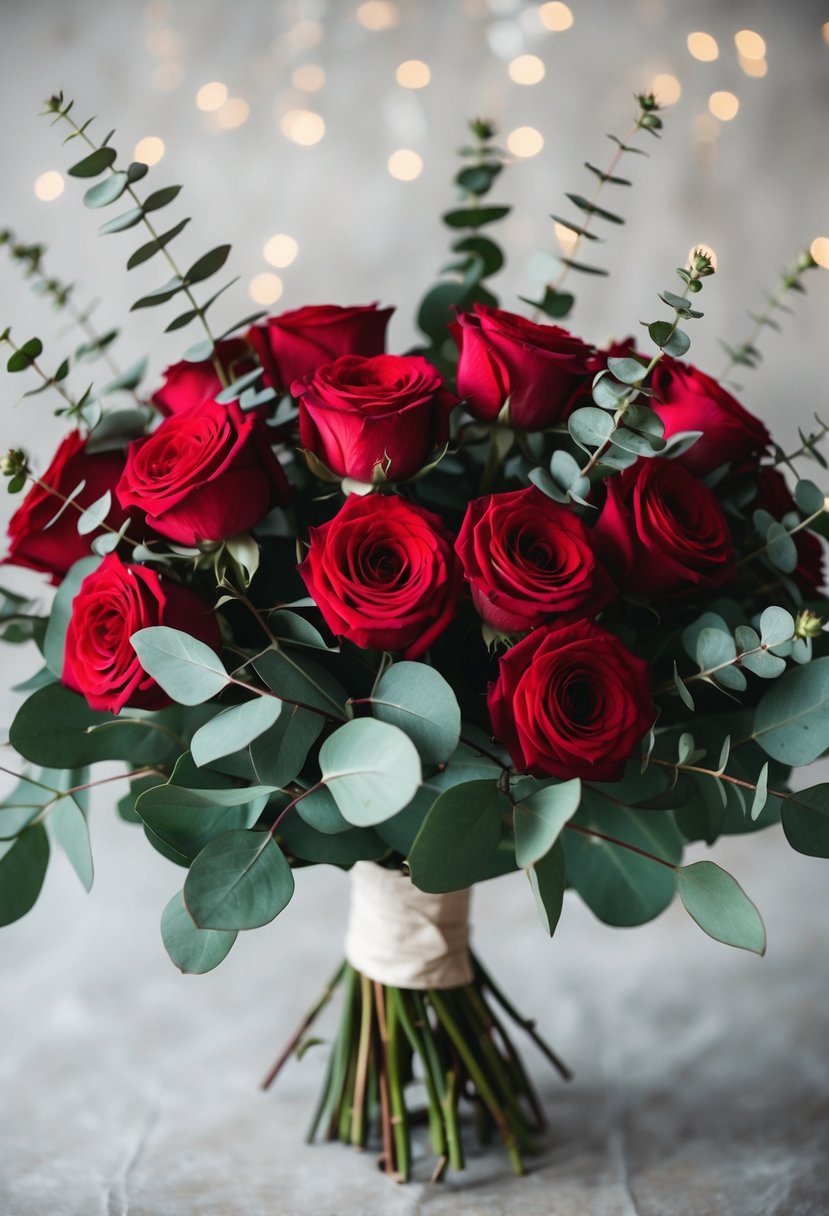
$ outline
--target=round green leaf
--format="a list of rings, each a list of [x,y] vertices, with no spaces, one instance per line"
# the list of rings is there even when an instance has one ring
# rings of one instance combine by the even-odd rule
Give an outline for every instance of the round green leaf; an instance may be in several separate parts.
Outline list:
[[[807,856],[829,858],[829,784],[821,784],[805,790],[790,794],[782,803],[782,824],[787,841],[792,848]]]
[[[455,786],[443,793],[431,807],[413,843],[408,859],[412,881],[422,890],[429,892],[443,892],[466,888],[481,880],[497,850],[501,834],[500,796],[496,782],[479,780]]]
[[[237,937],[237,932],[197,928],[184,904],[182,892],[177,892],[165,907],[161,920],[161,931],[163,943],[172,962],[183,974],[204,974],[216,967],[227,956]]]
[[[585,450],[601,447],[609,438],[614,428],[613,418],[603,410],[593,406],[577,409],[570,417],[568,421],[568,427],[570,434],[577,444]]]
[[[765,929],[758,910],[734,878],[714,863],[706,860],[679,868],[677,877],[679,894],[686,909],[703,931],[716,940],[763,955],[766,947]]]
[[[516,860],[519,867],[525,869],[537,863],[550,851],[565,825],[578,809],[581,799],[581,781],[577,778],[554,785],[547,786],[516,804],[513,811],[516,854]]]
[[[785,609],[775,606],[770,606],[764,610],[760,618],[760,629],[761,641],[764,646],[773,647],[781,644],[793,638],[795,630],[795,621],[791,614]]]
[[[173,700],[186,705],[200,704],[218,694],[230,682],[220,658],[204,643],[184,632],[164,626],[154,626],[137,631],[130,640],[143,668]]]
[[[280,715],[283,703],[275,697],[263,696],[230,708],[220,713],[196,731],[191,740],[191,752],[194,763],[200,767],[222,757],[228,756],[244,748],[275,724]]]
[[[829,746],[829,657],[823,657],[803,666],[788,671],[765,694],[756,709],[752,736],[767,754],[789,766],[807,765],[817,759]]]
[[[197,927],[226,930],[252,929],[269,923],[281,912],[291,899],[294,889],[293,873],[283,853],[268,832],[237,830],[223,833],[215,838],[199,853],[189,871],[184,885],[183,896],[186,907]]]
[[[160,840],[183,856],[193,858],[213,839],[230,831],[249,829],[256,823],[265,806],[272,791],[266,787],[193,789],[167,784],[155,786],[140,795],[134,808],[147,828]]]
[[[388,668],[376,686],[372,695],[372,711],[377,719],[398,726],[414,742],[425,764],[438,765],[448,760],[458,746],[461,727],[461,715],[457,700],[451,687],[439,672],[425,664],[401,660]]]
[[[345,819],[355,826],[371,826],[390,818],[409,803],[418,789],[422,777],[420,759],[413,743],[402,730],[390,724],[369,719],[359,719],[344,723],[321,746],[319,759],[323,782],[330,791]]]

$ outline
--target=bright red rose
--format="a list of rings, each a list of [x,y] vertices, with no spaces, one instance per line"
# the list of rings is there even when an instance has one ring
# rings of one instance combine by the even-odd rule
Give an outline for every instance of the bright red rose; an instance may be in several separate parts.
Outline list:
[[[802,529],[793,536],[797,550],[798,564],[790,576],[805,595],[813,595],[824,586],[824,547],[819,537],[807,529]],[[765,509],[778,521],[791,512],[797,512],[797,505],[780,470],[773,467],[763,467],[757,474],[757,493],[751,509]]]
[[[764,424],[749,412],[715,380],[692,366],[666,357],[657,365],[652,374],[651,385],[658,395],[652,399],[653,408],[664,424],[664,435],[666,439],[680,432],[703,431],[702,435],[687,452],[678,458],[682,465],[701,477],[723,465],[744,461],[748,455],[758,457],[770,443],[770,435]]]
[[[628,651],[616,637],[593,622],[583,621],[535,630],[507,652],[500,661],[498,680],[489,688],[488,703],[494,735],[505,744],[517,769],[530,775],[608,781],[620,780],[625,764],[656,717],[650,693],[649,665]]]
[[[600,553],[621,584],[637,596],[682,594],[696,587],[718,587],[735,577],[735,550],[726,517],[713,491],[675,460],[643,459],[609,480],[607,499],[593,533]]]
[[[411,660],[424,652],[452,621],[462,579],[453,549],[452,537],[439,517],[394,495],[371,494],[366,496],[350,495],[334,519],[310,531],[310,549],[299,571],[331,631],[365,649],[391,651]]]
[[[219,377],[212,358],[201,362],[182,361],[166,368],[163,374],[164,384],[153,394],[152,401],[164,415],[178,414],[191,411],[214,399],[225,387]],[[217,343],[216,351],[229,383],[250,371],[256,366],[250,346],[242,339],[233,339]]]
[[[265,370],[265,383],[279,389],[288,389],[295,382],[313,373],[320,367],[346,354],[371,356],[383,353],[385,346],[385,333],[393,308],[379,309],[376,303],[366,306],[341,307],[334,305],[317,305],[307,306],[267,319],[263,325],[252,328],[248,335],[258,354]]]
[[[566,414],[568,402],[586,371],[592,348],[560,327],[547,324],[537,324],[510,312],[477,304],[472,312],[459,314],[455,335],[459,345],[458,391],[470,413],[482,421],[493,422],[509,400],[509,424],[518,430],[529,431],[541,430],[561,420]]]
[[[477,611],[489,626],[506,634],[528,631],[561,612],[590,617],[610,602],[616,592],[609,576],[595,556],[584,524],[568,507],[558,504],[534,487],[491,495],[470,502],[456,545]]]
[[[129,444],[126,467],[118,484],[117,494],[123,507],[136,507],[147,513],[147,524],[161,535],[186,545],[227,539],[256,525],[273,506],[288,502],[289,488],[285,475],[272,451],[266,429],[258,419],[242,412],[237,403],[224,406],[211,401],[194,411],[170,416],[150,435]]]
[[[324,366],[305,381],[294,383],[291,391],[299,400],[300,443],[336,475],[371,484],[380,469],[388,480],[395,482],[413,477],[445,446],[449,433],[448,416],[456,401],[443,387],[442,378],[432,365],[420,356],[378,355],[370,358],[348,354]]]
[[[43,531],[62,506],[60,498],[38,485],[33,485],[11,518],[8,527],[10,546],[3,563],[30,568],[50,575],[53,583],[58,583],[73,564],[90,553],[94,533],[82,537],[77,530],[78,512],[69,506],[56,522]],[[86,508],[109,491],[114,491],[124,467],[124,456],[118,452],[86,453],[87,443],[75,429],[62,440],[51,463],[39,480],[59,494],[68,496],[82,480],[86,485],[74,500],[80,508]],[[127,515],[114,501],[107,520],[110,527],[119,528]]]
[[[186,632],[217,651],[220,646],[219,628],[212,610],[193,593],[142,565],[124,564],[116,554],[104,558],[99,567],[84,579],[74,600],[66,638],[62,680],[65,685],[84,696],[92,709],[117,713],[124,707],[158,709],[169,704],[170,700],[160,687],[144,671],[130,642],[131,635],[141,628],[163,625]]]

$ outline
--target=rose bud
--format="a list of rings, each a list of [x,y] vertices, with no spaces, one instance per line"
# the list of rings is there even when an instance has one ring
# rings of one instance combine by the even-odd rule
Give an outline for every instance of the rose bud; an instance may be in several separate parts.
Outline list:
[[[8,527],[10,547],[4,563],[30,568],[50,575],[53,583],[58,583],[73,564],[90,553],[95,532],[82,537],[77,529],[78,509],[70,505],[50,527],[46,527],[62,508],[61,496],[68,497],[82,480],[87,484],[73,500],[82,511],[109,491],[114,491],[124,467],[124,456],[119,452],[86,453],[87,443],[76,429],[62,440],[49,466],[40,479],[43,485],[33,485],[11,518]],[[114,501],[107,520],[108,526],[118,529],[128,514]],[[56,492],[50,493],[44,486]]]
[[[129,639],[139,629],[161,625],[183,631],[217,651],[220,646],[220,635],[214,614],[195,594],[143,565],[124,564],[116,554],[110,554],[84,579],[72,604],[72,612],[66,636],[62,682],[84,696],[92,709],[118,713],[123,707],[157,709],[170,704],[170,699],[141,666]]]
[[[224,540],[256,525],[274,505],[285,505],[291,492],[284,473],[270,446],[267,431],[258,419],[242,411],[236,402],[225,406],[210,401],[197,410],[167,417],[152,434],[129,444],[126,466],[116,489],[122,506],[133,506],[147,513],[147,525],[163,536],[185,545]]]
[[[662,420],[666,439],[679,432],[698,431],[704,432],[683,455],[677,458],[683,466],[699,476],[704,476],[723,465],[745,460],[750,454],[757,458],[770,444],[770,435],[764,424],[747,410],[716,381],[691,365],[665,357],[652,372],[651,385],[657,395],[652,401],[654,411]]]
[[[336,516],[320,527],[310,529],[310,550],[298,570],[332,633],[366,649],[391,651],[411,660],[425,652],[452,621],[462,579],[453,549],[451,535],[437,516],[392,494],[350,495]]]
[[[383,353],[385,346],[385,333],[393,308],[379,309],[375,303],[367,306],[342,307],[334,305],[307,306],[266,319],[264,325],[252,327],[248,336],[259,356],[265,372],[265,384],[279,389],[288,389],[295,382],[313,373],[320,367],[346,354],[371,356]]]
[[[792,536],[797,550],[797,566],[790,576],[805,595],[813,595],[824,586],[824,547],[819,536],[807,529],[802,529]],[[752,510],[765,509],[779,522],[787,513],[799,511],[781,470],[773,467],[764,467],[759,470],[756,477],[757,493],[752,505]]]
[[[456,544],[476,609],[487,624],[503,634],[526,632],[559,613],[575,612],[582,616],[593,616],[612,600],[616,592],[610,577],[593,552],[588,532],[581,520],[566,506],[556,503],[535,487],[487,496],[470,502]]]
[[[449,438],[449,413],[457,402],[443,387],[441,375],[421,356],[378,355],[371,357],[348,355],[320,368],[314,375],[292,386],[292,392],[299,400],[300,443],[333,474],[366,483],[381,480],[397,482],[411,478],[439,454]]]
[[[470,413],[479,420],[494,423],[507,401],[509,405],[508,425],[522,431],[539,431],[558,422],[566,415],[568,403],[586,371],[592,348],[560,327],[547,324],[537,324],[510,312],[477,304],[472,312],[459,314],[455,334],[460,350],[458,370],[458,392]]]
[[[196,409],[213,400],[225,386],[220,379],[213,358],[199,362],[182,361],[164,369],[162,386],[153,394],[152,401],[164,415],[184,413]],[[243,339],[232,339],[216,344],[215,354],[225,372],[229,384],[253,369],[256,365],[251,348]]]
[[[489,688],[488,703],[494,735],[504,743],[517,769],[532,775],[607,781],[620,780],[626,763],[655,719],[650,689],[649,664],[633,655],[615,636],[591,621],[581,621],[537,629],[507,651],[500,661],[498,680]]]
[[[609,480],[606,501],[593,533],[597,548],[621,585],[636,596],[659,596],[686,593],[697,587],[719,587],[735,577],[735,550],[726,517],[714,493],[702,482],[674,460],[642,459]]]

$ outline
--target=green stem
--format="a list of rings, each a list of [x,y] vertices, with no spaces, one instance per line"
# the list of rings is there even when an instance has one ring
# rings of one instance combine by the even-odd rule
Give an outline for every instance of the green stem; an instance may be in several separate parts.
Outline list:
[[[364,1148],[366,1141],[366,1098],[372,1031],[373,1012],[371,983],[367,976],[360,974],[361,1015],[357,1054],[354,1100],[354,1110],[351,1131],[351,1143],[356,1148]]]
[[[390,998],[397,1004],[397,1013],[413,1052],[421,1061],[423,1069],[423,1081],[427,1092],[428,1114],[433,1149],[438,1157],[446,1157],[446,1140],[443,1124],[439,1116],[441,1104],[427,1056],[423,1041],[415,1024],[415,1019],[407,1008],[406,994],[403,990],[391,989]]]
[[[261,1083],[261,1088],[266,1091],[272,1084],[310,1027],[330,1000],[344,973],[346,965],[345,960],[338,968],[316,1002],[306,1014],[299,1026],[286,1045],[276,1062]]]
[[[388,1079],[392,1126],[395,1144],[396,1169],[404,1181],[408,1181],[411,1173],[409,1134],[401,1074],[400,1037],[399,1029],[398,1004],[393,998],[393,989],[384,989],[382,985],[375,984],[375,995],[378,1011],[383,1007],[386,1024],[386,1037],[383,1044],[387,1057]]]
[[[565,1081],[573,1080],[573,1074],[537,1031],[534,1020],[523,1017],[496,983],[476,955],[470,954],[473,967],[481,982],[489,991],[515,1024],[524,1030]]]
[[[730,350],[724,366],[717,379],[723,381],[736,364],[747,362],[745,357],[757,352],[755,345],[764,329],[768,325],[773,313],[783,307],[782,300],[790,290],[803,290],[800,286],[800,278],[805,271],[817,265],[807,251],[802,251],[793,267],[784,273],[776,293],[770,297],[766,310],[759,316],[755,318],[756,324],[750,335],[740,346]]]

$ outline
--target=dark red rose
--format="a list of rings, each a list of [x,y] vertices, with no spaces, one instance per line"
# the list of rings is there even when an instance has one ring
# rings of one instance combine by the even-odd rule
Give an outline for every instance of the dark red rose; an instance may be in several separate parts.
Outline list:
[[[53,583],[58,583],[72,565],[91,552],[91,542],[96,533],[83,536],[77,532],[78,511],[70,505],[56,522],[43,531],[61,508],[61,499],[39,485],[33,485],[12,517],[8,525],[9,553],[3,560],[5,564],[27,567],[50,575]],[[82,480],[86,486],[73,500],[82,508],[88,507],[108,491],[114,491],[124,467],[124,456],[118,452],[86,453],[86,443],[79,431],[73,430],[62,440],[48,468],[38,480],[62,496],[69,496]],[[119,528],[127,515],[114,500],[107,521],[110,527]]]
[[[489,689],[488,702],[494,735],[505,744],[517,769],[530,775],[608,781],[620,780],[625,764],[656,717],[650,693],[649,665],[628,651],[616,637],[595,623],[585,620],[536,630],[506,652],[500,661],[498,680]]]
[[[252,328],[248,335],[258,354],[265,370],[265,383],[279,389],[288,389],[295,382],[311,374],[320,367],[346,354],[371,356],[383,353],[385,346],[385,333],[393,308],[379,309],[376,303],[366,306],[341,307],[334,305],[317,305],[307,306],[267,319],[263,325]]]
[[[666,357],[657,365],[652,374],[651,385],[658,395],[652,400],[654,410],[662,420],[666,440],[678,433],[688,431],[703,431],[702,435],[679,459],[683,466],[700,476],[704,476],[720,466],[737,462],[743,463],[748,455],[757,458],[770,443],[770,435],[764,424],[747,410],[715,380],[692,366]]]
[[[227,539],[256,525],[273,506],[286,503],[290,492],[284,473],[272,451],[266,429],[258,419],[242,412],[237,403],[224,406],[211,401],[194,411],[170,416],[150,435],[129,444],[126,467],[116,490],[122,506],[139,508],[147,514],[147,524],[161,535],[186,545]]]
[[[164,369],[162,386],[153,394],[152,401],[164,415],[169,415],[191,411],[214,399],[225,387],[220,379],[213,360],[209,359],[201,362],[182,361]],[[256,367],[250,345],[242,339],[233,339],[217,343],[216,354],[226,374],[227,383],[231,383]]]
[[[593,533],[600,553],[621,584],[636,596],[681,594],[697,587],[719,587],[735,576],[735,550],[726,517],[714,493],[700,480],[672,459],[641,459],[609,481],[607,499]]]
[[[579,518],[567,507],[554,502],[534,486],[526,489],[487,496],[470,502],[456,545],[477,611],[488,625],[504,634],[524,632],[563,612],[590,617],[612,600],[615,590],[608,574],[595,557],[587,530]]]
[[[366,496],[350,495],[334,519],[310,531],[310,550],[298,570],[331,631],[363,648],[401,653],[410,660],[425,652],[452,620],[461,584],[461,574],[455,558],[451,535],[437,516],[394,495],[372,494]]]
[[[144,671],[130,642],[131,635],[141,628],[163,625],[186,632],[217,651],[220,646],[220,635],[214,614],[195,594],[142,565],[124,564],[115,553],[104,558],[99,567],[84,579],[72,604],[72,613],[67,631],[62,678],[64,684],[83,695],[92,709],[117,713],[124,707],[158,709],[170,704],[170,700],[160,687]]]
[[[336,475],[367,483],[377,480],[403,481],[415,475],[445,446],[449,433],[448,416],[456,401],[443,387],[442,378],[432,365],[420,356],[379,355],[372,357],[348,355],[324,366],[304,382],[292,385],[292,393],[299,398],[299,424],[301,444]]]
[[[561,420],[565,415],[568,402],[585,373],[592,348],[560,327],[547,324],[536,324],[518,315],[477,304],[472,312],[459,315],[455,335],[459,345],[458,391],[470,413],[482,421],[495,422],[504,405],[509,401],[509,424],[518,430],[531,431],[541,430]]]
[[[797,550],[798,564],[790,576],[805,595],[813,595],[824,586],[824,548],[819,536],[807,529],[802,529],[793,536]],[[773,467],[764,467],[759,470],[756,481],[757,493],[751,509],[765,509],[779,522],[788,512],[797,512],[797,505],[780,470]]]

